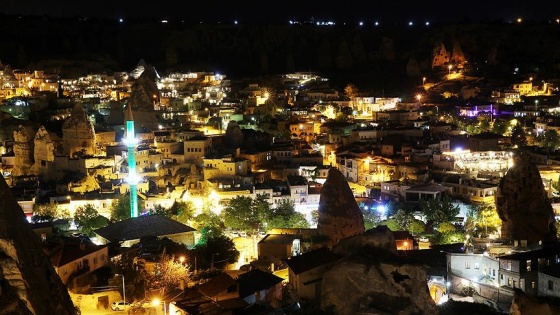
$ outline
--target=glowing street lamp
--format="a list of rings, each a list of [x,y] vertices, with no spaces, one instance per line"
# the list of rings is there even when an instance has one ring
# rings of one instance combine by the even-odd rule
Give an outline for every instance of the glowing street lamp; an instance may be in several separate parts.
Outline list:
[[[448,65],[448,74],[450,74],[450,72],[453,66],[452,65]]]
[[[159,299],[157,298],[152,301],[152,305],[156,307],[160,305],[163,301],[163,307],[164,313],[165,315],[167,314],[166,309],[166,302],[164,300],[162,301]]]

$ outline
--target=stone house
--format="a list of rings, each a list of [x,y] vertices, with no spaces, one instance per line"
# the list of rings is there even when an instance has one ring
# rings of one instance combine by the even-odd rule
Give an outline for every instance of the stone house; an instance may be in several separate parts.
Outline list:
[[[538,275],[538,296],[548,296],[558,298],[560,298],[560,265],[555,265],[550,267],[539,270]]]
[[[269,303],[282,299],[282,278],[258,269],[254,269],[236,277],[223,273],[198,286],[198,290],[205,295],[215,301],[242,300],[248,305],[256,303]]]
[[[328,248],[324,247],[303,254],[298,256],[294,256],[287,260],[287,264],[289,269],[289,283],[299,298],[306,300],[310,300],[318,298],[321,296],[321,285],[323,276],[326,271],[333,267],[340,257],[331,252]]]
[[[108,247],[104,245],[99,246],[87,241],[82,240],[80,243],[68,242],[64,242],[55,244],[51,244],[51,248],[46,251],[57,273],[60,277],[63,283],[67,283],[75,277],[91,272],[109,264],[108,253]]]
[[[175,242],[189,246],[193,246],[196,242],[196,230],[188,226],[174,220],[158,215],[146,215],[117,222],[93,231],[97,237],[98,241],[103,245],[116,240],[122,241],[122,247],[129,247],[139,242],[141,238],[147,236],[166,237]]]

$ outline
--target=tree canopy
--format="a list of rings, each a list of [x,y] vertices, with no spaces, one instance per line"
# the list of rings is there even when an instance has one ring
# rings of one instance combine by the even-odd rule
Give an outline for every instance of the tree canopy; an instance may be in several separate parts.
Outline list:
[[[94,230],[103,227],[107,225],[109,221],[104,217],[100,215],[97,210],[92,204],[87,204],[84,206],[77,208],[74,216],[74,220],[79,229],[83,232],[89,235]]]
[[[420,206],[427,220],[431,225],[436,227],[440,224],[444,222],[453,222],[460,211],[459,207],[453,204],[451,200],[448,196],[443,196],[441,199],[423,200],[420,202]]]

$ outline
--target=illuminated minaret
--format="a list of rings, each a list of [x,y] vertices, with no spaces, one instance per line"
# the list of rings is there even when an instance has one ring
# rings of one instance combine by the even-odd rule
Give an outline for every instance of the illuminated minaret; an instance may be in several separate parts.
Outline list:
[[[130,212],[131,218],[139,217],[138,216],[137,189],[138,177],[136,171],[136,165],[135,152],[137,143],[137,139],[135,139],[134,123],[130,104],[128,104],[125,112],[126,130],[126,137],[124,141],[127,146],[128,150],[128,163],[129,167],[127,181],[130,187]]]

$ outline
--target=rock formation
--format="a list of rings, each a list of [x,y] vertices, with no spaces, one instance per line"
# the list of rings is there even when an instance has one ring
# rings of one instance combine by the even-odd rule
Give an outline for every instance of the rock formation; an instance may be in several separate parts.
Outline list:
[[[33,146],[32,137],[33,131],[21,125],[20,125],[17,131],[14,131],[14,144],[13,148],[15,157],[14,166],[12,172],[12,176],[16,177],[29,175],[31,168],[33,164]]]
[[[437,306],[429,294],[425,272],[421,265],[413,264],[396,254],[396,246],[392,232],[385,225],[368,231],[363,234],[351,237],[335,245],[333,253],[346,255],[323,275],[321,290],[321,308],[340,315],[361,314],[398,314],[402,315],[413,314],[431,314],[435,315],[439,313]]]
[[[409,77],[419,77],[421,74],[421,70],[419,65],[414,56],[411,56],[407,64],[406,70]]]
[[[450,58],[449,54],[446,49],[444,44],[441,42],[434,47],[432,57],[432,68],[437,68],[442,67],[447,63],[449,62]]]
[[[59,154],[59,147],[60,143],[55,143],[52,138],[48,131],[42,125],[35,135],[33,142],[34,144],[34,160],[35,162],[31,168],[31,172],[36,175],[43,176],[47,176],[51,175],[54,169],[54,162],[55,156]]]
[[[155,107],[159,102],[160,98],[160,94],[156,84],[156,81],[158,77],[157,73],[152,66],[147,66],[138,79],[134,83],[131,90],[131,94],[127,101],[127,107],[130,106],[134,117],[136,133],[148,130],[157,130],[159,122],[155,113]]]
[[[526,295],[521,289],[515,289],[514,296],[510,310],[510,315],[534,315],[532,314],[547,315],[560,314],[560,304],[558,301],[554,301],[541,298],[533,297]]]
[[[465,55],[464,54],[461,48],[460,44],[458,40],[455,40],[453,46],[451,58],[451,63],[452,63],[459,67],[462,67],[466,61]]]
[[[540,241],[547,242],[555,242],[557,239],[553,209],[545,191],[540,174],[535,164],[530,162],[530,157],[526,154],[521,154],[514,157],[514,165],[501,180],[498,186],[496,196],[496,205],[498,214],[502,222],[502,237],[517,240],[527,240],[528,245],[535,244]]]
[[[335,243],[339,240],[355,235],[363,233],[364,229],[363,215],[356,202],[353,194],[346,180],[340,171],[335,168],[330,168],[328,174],[327,178],[321,190],[318,211],[318,223],[317,227],[320,234],[327,236],[329,240],[329,244]]]
[[[34,315],[67,315],[76,314],[76,310],[66,289],[40,245],[39,239],[28,225],[22,210],[14,198],[4,179],[0,176],[0,314]]]
[[[233,149],[239,148],[243,146],[244,139],[244,135],[241,129],[237,123],[237,122],[232,120],[228,123],[224,137],[225,143],[224,143],[228,148]]]
[[[96,145],[94,128],[85,111],[80,104],[76,104],[73,109],[71,115],[67,118],[62,127],[63,135],[63,154],[72,158],[76,155],[96,155]]]

